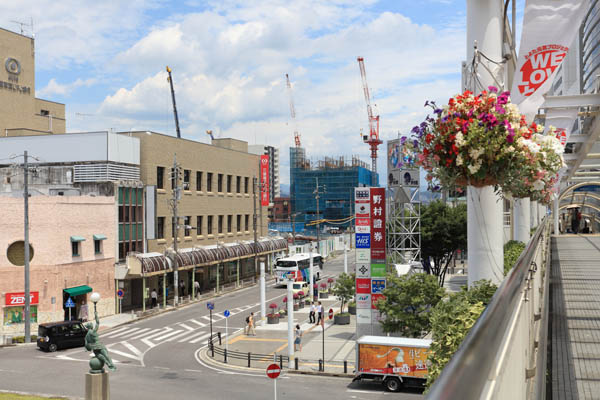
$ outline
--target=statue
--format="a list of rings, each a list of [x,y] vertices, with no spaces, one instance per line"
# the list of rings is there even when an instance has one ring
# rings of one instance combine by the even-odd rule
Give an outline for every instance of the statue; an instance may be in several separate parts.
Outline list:
[[[104,365],[106,364],[110,371],[115,371],[116,369],[111,359],[105,346],[100,342],[98,333],[99,323],[99,319],[96,307],[96,303],[94,303],[94,311],[96,326],[91,322],[85,325],[87,332],[85,338],[85,348],[89,351],[93,351],[95,355],[89,362],[91,374],[97,374],[104,373]]]

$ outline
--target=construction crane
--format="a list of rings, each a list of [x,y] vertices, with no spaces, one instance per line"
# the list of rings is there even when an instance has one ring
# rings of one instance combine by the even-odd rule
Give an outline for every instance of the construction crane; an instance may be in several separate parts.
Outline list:
[[[210,136],[213,141],[214,139],[214,138],[212,130],[206,130],[206,133]]]
[[[293,122],[294,135],[295,145],[297,147],[301,147],[300,136],[298,132],[297,125],[295,108],[293,99],[291,83],[290,82],[288,74],[286,74],[286,83],[288,91],[291,117]]]
[[[181,139],[180,129],[177,110],[176,106],[175,95],[172,77],[171,72],[173,71],[168,67],[170,66],[166,66],[166,70],[168,73],[168,80],[170,84],[174,114],[176,129],[177,137]]]
[[[370,101],[370,95],[368,87],[363,57],[358,57],[357,60],[358,61],[361,75],[364,94],[367,106],[368,119],[369,125],[369,134],[364,136],[362,140],[370,146],[372,162],[373,184],[375,183],[375,179],[377,172],[377,154],[378,146],[383,143],[379,138],[379,115],[375,116],[374,117]]]

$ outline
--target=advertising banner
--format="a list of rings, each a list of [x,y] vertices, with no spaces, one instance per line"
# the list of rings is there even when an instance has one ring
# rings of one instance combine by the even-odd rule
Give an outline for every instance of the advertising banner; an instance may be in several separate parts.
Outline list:
[[[356,249],[368,249],[371,247],[370,244],[371,235],[367,233],[365,234],[363,234],[359,233],[355,234],[355,245]]]
[[[386,220],[385,212],[386,208],[385,201],[385,188],[371,188],[371,203],[372,207],[371,230],[371,259],[374,260],[385,262],[386,258],[386,241],[385,218]]]
[[[260,191],[261,195],[261,206],[269,206],[269,155],[260,155],[260,171],[261,177],[260,181],[261,185]]]
[[[371,277],[385,277],[386,275],[386,264],[374,263],[372,264],[371,265]]]
[[[369,188],[355,188],[355,202],[358,203],[369,203],[370,199],[370,192]]]
[[[359,294],[371,294],[371,279],[367,278],[357,278],[356,281],[356,293]]]
[[[370,215],[370,204],[368,203],[356,203],[355,206],[355,217],[358,218],[362,218],[367,217],[367,219]]]
[[[382,293],[386,286],[386,279],[384,278],[372,278],[371,281],[371,294],[382,294]]]
[[[359,234],[363,233],[368,234],[370,233],[370,225],[364,226],[360,225],[356,225],[355,228],[355,233]]]
[[[532,122],[533,118],[544,101],[543,95],[550,89],[558,68],[567,54],[569,48],[577,34],[584,14],[589,8],[589,2],[585,0],[565,0],[559,1],[537,0],[527,0],[523,18],[523,26],[514,80],[511,92],[512,103],[517,104],[521,113],[527,117],[528,122]]]
[[[355,271],[357,279],[358,278],[369,278],[371,277],[370,272],[370,265],[367,263],[356,263]]]
[[[5,293],[5,306],[25,306],[25,292],[16,292],[14,293]],[[30,291],[30,305],[39,304],[39,291]]]
[[[368,218],[355,218],[355,222],[357,227],[360,226],[366,226],[370,227],[370,219]],[[369,231],[370,233],[370,228]]]
[[[356,314],[356,320],[357,324],[371,324],[371,309],[369,308],[364,309],[358,308],[357,307]]]
[[[425,348],[404,346],[394,347],[383,345],[359,344],[359,371],[386,374],[395,374],[404,376],[421,377],[427,376],[427,361],[429,349]]]
[[[356,258],[355,256],[356,263],[363,263],[370,264],[371,262],[371,256],[370,249],[356,249],[355,252]]]
[[[376,305],[377,301],[384,298],[384,295],[382,294],[371,294],[371,307],[374,311],[376,308],[375,303]]]
[[[367,309],[371,308],[371,295],[369,294],[357,294],[356,297],[356,308],[359,309]]]
[[[546,110],[545,126],[545,130],[544,134],[547,134],[551,126],[556,128],[555,135],[560,140],[562,145],[564,146],[570,137],[573,126],[579,110],[577,108],[567,109],[550,108]]]

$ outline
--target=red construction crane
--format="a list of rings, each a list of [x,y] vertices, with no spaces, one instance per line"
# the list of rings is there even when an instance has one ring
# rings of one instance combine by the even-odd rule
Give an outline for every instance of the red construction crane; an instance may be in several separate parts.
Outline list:
[[[297,147],[301,147],[300,136],[298,132],[297,125],[295,108],[293,99],[291,83],[290,82],[288,74],[286,74],[286,83],[288,91],[290,107],[290,111],[293,124],[294,134],[295,146]]]
[[[377,170],[377,154],[378,146],[383,143],[379,138],[379,115],[375,116],[374,117],[370,101],[370,96],[367,81],[363,57],[358,57],[357,60],[359,64],[365,98],[367,106],[369,128],[369,132],[368,136],[363,136],[363,141],[369,144],[371,152],[373,176],[376,176]]]

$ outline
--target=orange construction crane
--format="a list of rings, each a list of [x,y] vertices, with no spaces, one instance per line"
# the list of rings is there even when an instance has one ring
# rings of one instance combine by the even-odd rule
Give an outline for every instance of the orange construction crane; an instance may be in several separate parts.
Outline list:
[[[379,138],[379,115],[375,116],[374,117],[370,101],[370,95],[368,87],[363,57],[358,57],[357,60],[359,64],[365,98],[367,106],[369,128],[369,132],[368,136],[363,136],[363,141],[370,146],[372,162],[372,168],[373,176],[376,176],[377,170],[377,154],[378,146],[383,143]]]
[[[290,82],[288,74],[286,74],[286,83],[288,91],[290,107],[290,111],[293,124],[294,134],[295,146],[297,147],[301,147],[300,136],[298,132],[297,125],[295,108],[293,99],[291,83]]]

